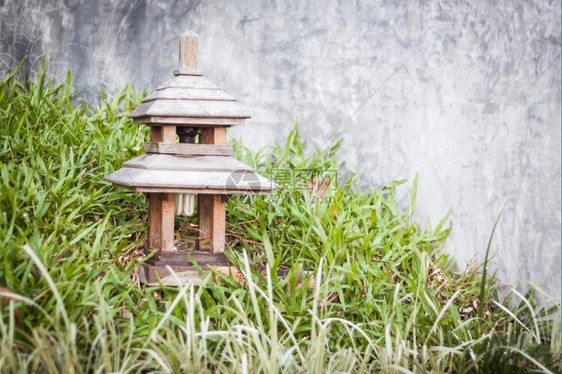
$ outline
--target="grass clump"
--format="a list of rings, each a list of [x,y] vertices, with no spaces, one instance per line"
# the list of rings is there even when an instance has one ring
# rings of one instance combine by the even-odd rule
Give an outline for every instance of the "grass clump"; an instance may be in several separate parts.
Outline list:
[[[560,367],[559,305],[550,303],[536,286],[524,296],[514,291],[505,303],[495,302],[496,286],[492,277],[482,278],[478,268],[455,272],[450,257],[440,252],[449,232],[446,217],[436,226],[423,228],[413,220],[417,178],[405,213],[397,205],[394,192],[406,181],[391,182],[374,191],[357,190],[354,176],[337,184],[333,174],[340,166],[332,159],[340,143],[305,159],[302,152],[304,143],[295,127],[285,143],[254,154],[237,143],[237,156],[283,186],[274,196],[231,197],[227,210],[227,256],[245,275],[241,284],[217,272],[206,278],[203,287],[147,287],[139,285],[134,275],[140,260],[137,254],[146,239],[146,202],[142,195],[111,187],[102,177],[121,167],[122,162],[138,155],[147,136],[145,127],[133,125],[125,114],[140,102],[140,96],[128,85],[111,100],[103,94],[98,107],[75,101],[69,74],[65,84],[53,84],[42,67],[36,83],[6,75],[0,84],[0,294],[2,298],[0,325],[0,366],[3,372],[305,372],[557,372]],[[195,222],[181,218],[177,226],[188,227]]]

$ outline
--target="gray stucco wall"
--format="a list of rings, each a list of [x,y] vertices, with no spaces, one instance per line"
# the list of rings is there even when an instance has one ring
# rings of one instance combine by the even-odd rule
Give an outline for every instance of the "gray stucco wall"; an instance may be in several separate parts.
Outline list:
[[[422,223],[429,216],[434,226],[448,211],[454,228],[445,249],[456,257],[461,268],[471,259],[482,260],[493,223],[505,202],[506,207],[492,244],[499,278],[508,283],[531,279],[555,296],[560,296],[561,202],[560,1],[485,0],[355,1],[316,0],[306,1],[119,1],[115,0],[65,1],[0,0],[0,71],[5,73],[27,54],[26,70],[36,65],[47,51],[50,73],[63,78],[69,68],[89,99],[94,98],[97,86],[114,90],[128,80],[140,89],[163,82],[176,65],[177,36],[188,27],[200,35],[200,65],[207,77],[246,106],[253,117],[244,128],[230,131],[232,136],[244,138],[245,144],[255,149],[288,135],[295,114],[310,145],[323,146],[332,136],[345,139],[339,158],[363,174],[364,183],[378,186],[388,181],[420,175],[416,215]]]

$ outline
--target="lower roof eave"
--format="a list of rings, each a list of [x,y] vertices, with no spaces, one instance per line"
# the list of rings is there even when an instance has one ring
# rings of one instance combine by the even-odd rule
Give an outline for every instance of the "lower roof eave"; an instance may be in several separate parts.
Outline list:
[[[113,185],[136,192],[153,193],[188,193],[199,194],[242,195],[267,195],[272,193],[275,189],[225,189],[196,188],[163,187],[143,186],[135,186],[123,185],[113,182]]]

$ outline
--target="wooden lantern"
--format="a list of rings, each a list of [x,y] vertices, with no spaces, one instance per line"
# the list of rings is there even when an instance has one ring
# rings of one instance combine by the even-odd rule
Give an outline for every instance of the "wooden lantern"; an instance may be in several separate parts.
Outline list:
[[[200,281],[192,259],[204,270],[209,265],[226,272],[230,271],[225,254],[225,204],[231,194],[267,194],[277,187],[273,182],[257,174],[253,169],[232,157],[232,147],[226,144],[226,131],[229,126],[242,125],[249,115],[245,114],[233,98],[205,79],[197,68],[198,35],[188,31],[180,36],[179,57],[179,69],[174,72],[174,77],[159,87],[128,115],[136,123],[150,126],[150,142],[144,144],[145,154],[124,163],[122,168],[104,178],[115,185],[148,194],[149,204],[149,227],[147,253],[157,252],[141,266],[139,273],[142,282],[156,285],[160,281],[165,284],[175,284],[176,277],[170,274],[170,267],[181,280]],[[199,235],[194,251],[177,250],[174,240],[174,222],[176,214],[187,214],[192,213],[194,194],[198,194],[198,213]]]

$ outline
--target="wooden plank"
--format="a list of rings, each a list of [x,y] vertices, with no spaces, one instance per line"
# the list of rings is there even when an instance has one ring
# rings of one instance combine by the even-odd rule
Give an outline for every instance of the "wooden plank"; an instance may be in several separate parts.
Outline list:
[[[226,144],[226,128],[202,128],[201,133],[198,141],[202,144]]]
[[[134,192],[151,193],[181,193],[204,194],[239,195],[267,195],[272,193],[273,189],[253,190],[241,190],[243,189],[235,190],[231,190],[216,188],[195,187],[191,188],[187,187],[170,187],[162,186],[158,187],[150,186],[138,186],[124,185],[117,183],[112,183],[117,187],[127,189]]]
[[[168,125],[164,125],[156,127],[156,126],[151,127],[150,136],[151,142],[159,142],[176,143],[176,126]]]
[[[161,221],[160,223],[161,212],[160,193],[148,193],[149,211],[149,224],[148,243],[148,247],[152,249],[157,249],[161,248],[160,233]]]
[[[200,234],[199,233],[198,246],[199,250],[209,250],[213,253],[222,253],[225,249],[225,217],[226,197],[223,195],[199,195],[198,202],[198,218]]]
[[[149,116],[160,116],[191,117],[232,118],[243,118],[245,119],[250,117],[235,101],[213,101],[203,100],[199,101],[193,100],[175,100],[161,99],[156,101],[145,102],[130,112],[128,117],[133,118]]]
[[[175,252],[157,252],[150,257],[146,262],[152,265],[189,266],[193,266],[194,262],[199,266],[202,267],[209,265],[218,266],[226,266],[230,264],[224,253],[212,253],[205,251],[193,251],[179,250]],[[152,253],[152,250],[145,249],[144,254],[146,256]]]
[[[150,138],[151,142],[161,142],[163,141],[162,132],[162,127],[160,126],[154,126],[150,128]]]
[[[186,68],[182,69],[174,70],[173,74],[175,75],[173,76],[184,75],[190,75],[201,76],[203,75],[202,71],[197,69],[191,68]]]
[[[198,36],[195,32],[188,30],[180,35],[179,42],[179,68],[184,69],[197,68],[198,41]]]
[[[231,190],[215,188],[189,188],[167,187],[136,186],[122,185],[118,183],[113,183],[115,186],[136,192],[151,193],[182,193],[205,194],[239,195],[267,195],[272,193],[272,189],[266,190]]]
[[[251,167],[239,161],[233,157],[227,156],[201,156],[197,155],[189,156],[185,155],[157,154],[143,154],[123,163],[123,167],[128,168],[136,168],[150,170],[158,170],[162,171],[167,170],[187,171],[226,172],[230,173],[248,171],[254,171]],[[174,143],[174,145],[180,145],[180,143]]]
[[[200,89],[219,89],[219,87],[210,82],[201,76],[193,75],[177,75],[172,78],[161,85],[155,90],[162,90],[168,88],[177,88]]]
[[[163,252],[169,252],[174,251],[174,232],[175,210],[175,203],[174,194],[170,193],[162,193],[162,217],[161,246],[160,250]]]
[[[198,270],[194,267],[164,266],[156,266],[145,263],[139,267],[139,276],[141,283],[150,286],[159,286],[159,285],[176,287],[183,286],[187,284],[192,284],[198,286],[202,286],[203,282]],[[212,266],[213,269],[222,273],[240,283],[242,282],[243,278],[241,271],[237,268],[232,266]],[[212,271],[207,267],[201,269],[205,276]],[[170,268],[175,274],[170,273]]]
[[[168,88],[154,92],[142,101],[143,103],[161,99],[174,100],[201,100],[224,101],[236,101],[233,97],[227,94],[223,91],[219,89],[200,89],[178,88]]]
[[[228,145],[214,145],[200,144],[178,143],[172,143],[153,142],[149,143],[144,143],[144,151],[147,153],[172,154],[198,156],[232,156],[233,152],[233,147]]]
[[[197,248],[200,250],[210,250],[211,246],[211,242],[213,213],[213,200],[215,195],[198,195],[198,215],[199,233],[199,237],[197,241]]]
[[[170,252],[174,251],[174,193],[149,193],[149,247],[156,250],[166,252]]]
[[[201,127],[227,127],[241,125],[245,124],[245,119],[237,118],[215,118],[193,117],[156,116],[145,116],[141,117],[135,118],[132,121],[136,124],[141,124],[151,126],[159,126],[165,124],[179,125]]]

